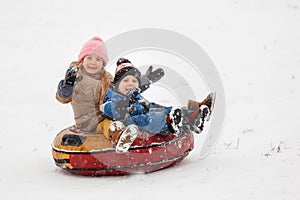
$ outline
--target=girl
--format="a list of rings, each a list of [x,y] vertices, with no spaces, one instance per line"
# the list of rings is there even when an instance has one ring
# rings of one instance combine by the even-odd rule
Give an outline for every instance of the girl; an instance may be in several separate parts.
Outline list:
[[[109,87],[113,79],[112,75],[106,71],[104,68],[108,60],[106,49],[102,40],[98,37],[94,37],[87,42],[86,42],[81,50],[77,61],[71,63],[70,67],[67,71],[65,79],[60,81],[56,95],[57,100],[63,103],[71,103],[74,112],[74,116],[76,123],[76,128],[88,132],[93,131],[97,125],[103,118],[100,114],[98,109],[103,100],[103,98]]]
[[[112,75],[104,69],[108,60],[106,48],[104,43],[100,37],[94,37],[86,42],[79,53],[78,61],[72,62],[66,73],[65,79],[60,81],[56,95],[57,100],[63,103],[71,103],[73,110],[76,124],[73,130],[79,132],[94,132],[98,124],[104,119],[100,112],[99,105],[103,103],[103,100],[113,79]],[[137,135],[137,126],[132,124],[126,127],[120,122],[115,122],[102,125],[103,129],[109,129],[110,124],[114,128],[122,129],[119,133],[119,135],[114,137],[113,144],[108,140],[105,139],[98,142],[102,142],[104,148],[109,148],[113,145],[117,145],[116,151],[119,151],[118,146],[123,151],[123,143],[118,142],[122,137],[126,139],[126,135],[130,134],[130,139],[134,140]]]
[[[199,134],[203,129],[204,123],[212,109],[215,95],[212,92],[203,102],[190,101],[187,109],[183,108],[165,107],[152,102],[148,102],[140,93],[141,77],[140,71],[132,65],[128,59],[120,58],[117,63],[117,67],[112,87],[107,92],[104,102],[100,107],[100,109],[106,116],[112,120],[117,120],[124,121],[124,125],[132,124],[136,124],[141,130],[148,131],[154,134],[167,134],[174,133],[178,134],[183,130],[190,129]]]

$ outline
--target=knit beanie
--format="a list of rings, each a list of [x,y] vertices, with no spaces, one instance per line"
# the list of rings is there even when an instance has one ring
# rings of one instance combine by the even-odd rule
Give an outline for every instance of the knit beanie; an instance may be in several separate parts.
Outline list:
[[[78,56],[78,61],[81,62],[84,57],[90,54],[94,54],[100,57],[103,61],[103,66],[106,66],[108,59],[106,47],[103,41],[100,37],[95,36],[86,42],[83,46]]]
[[[117,67],[115,73],[113,84],[115,85],[115,88],[118,88],[118,86],[122,79],[126,77],[127,75],[131,75],[137,78],[140,87],[141,83],[141,74],[139,70],[133,65],[131,63],[128,59],[124,58],[120,58],[117,62]]]

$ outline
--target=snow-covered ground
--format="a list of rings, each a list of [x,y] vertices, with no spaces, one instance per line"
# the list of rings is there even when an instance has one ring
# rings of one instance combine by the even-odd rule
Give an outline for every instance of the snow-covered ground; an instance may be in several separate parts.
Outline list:
[[[266,200],[299,199],[300,167],[300,112],[299,108],[300,92],[300,2],[296,0],[256,0],[194,1],[154,0],[147,2],[135,0],[115,1],[34,0],[22,1],[1,1],[0,14],[0,47],[2,75],[0,79],[0,137],[0,200],[17,199],[116,199],[120,196],[124,199],[231,199],[261,199]],[[174,167],[152,173],[118,177],[86,177],[71,175],[54,166],[51,153],[51,143],[60,130],[74,123],[70,105],[63,105],[57,102],[54,97],[58,81],[62,78],[69,63],[75,59],[83,43],[91,37],[96,35],[108,39],[123,32],[140,28],[160,28],[172,30],[187,36],[199,44],[207,53],[216,65],[222,79],[226,96],[226,117],[221,138],[212,153],[204,160],[199,159],[200,145],[203,136],[196,135],[196,147],[186,159]],[[179,62],[173,69],[182,67]]]

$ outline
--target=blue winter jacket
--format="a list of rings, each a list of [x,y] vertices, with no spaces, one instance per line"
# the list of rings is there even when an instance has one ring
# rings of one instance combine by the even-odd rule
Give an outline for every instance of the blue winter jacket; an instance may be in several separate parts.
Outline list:
[[[163,133],[167,132],[168,128],[167,123],[167,118],[172,108],[173,107],[164,107],[148,101],[144,99],[144,98],[140,93],[135,96],[136,101],[130,107],[131,112],[127,115],[125,119],[121,119],[121,115],[116,109],[118,105],[125,97],[126,96],[112,89],[109,89],[104,100],[104,102],[101,106],[101,111],[108,117],[114,120],[120,120],[124,122],[125,126],[132,124],[136,124],[140,129],[154,134]],[[142,104],[146,102],[149,109],[145,109],[145,108]],[[124,108],[128,110],[129,108]]]

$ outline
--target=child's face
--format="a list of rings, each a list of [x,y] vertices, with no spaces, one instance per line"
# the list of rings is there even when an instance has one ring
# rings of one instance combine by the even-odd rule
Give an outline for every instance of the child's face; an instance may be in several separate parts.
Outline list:
[[[123,94],[126,95],[130,90],[134,88],[138,88],[139,84],[139,83],[136,77],[135,77],[131,75],[128,75],[124,78],[123,78],[119,84],[118,91]]]
[[[86,71],[91,74],[95,74],[99,72],[99,71],[103,69],[103,61],[99,56],[92,54],[90,54],[86,56],[83,60],[83,66]]]

